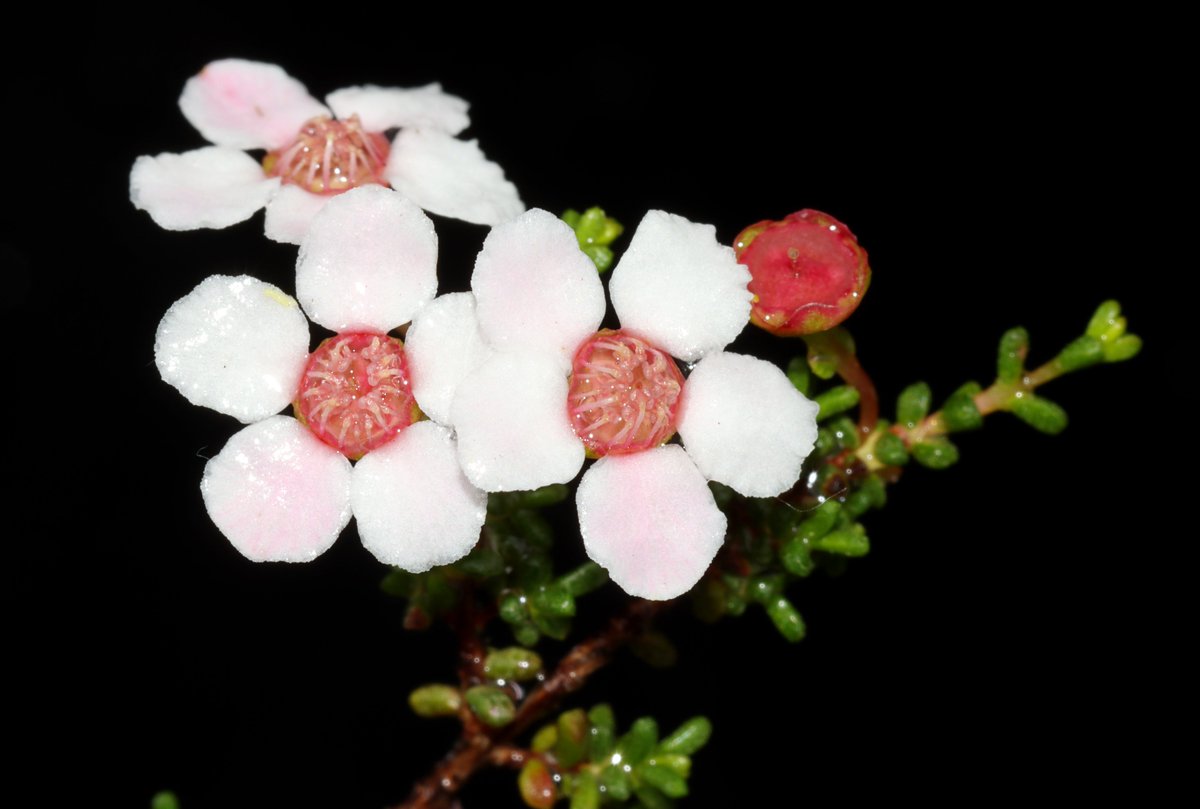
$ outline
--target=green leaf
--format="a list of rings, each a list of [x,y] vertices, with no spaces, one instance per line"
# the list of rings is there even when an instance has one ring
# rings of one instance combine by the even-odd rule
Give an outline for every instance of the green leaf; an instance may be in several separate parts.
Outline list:
[[[573,709],[560,715],[557,721],[558,737],[554,750],[556,759],[565,768],[570,768],[583,759],[587,751],[590,738],[588,718],[582,709]]]
[[[935,437],[919,443],[912,447],[911,454],[916,461],[927,468],[938,470],[945,469],[957,462],[959,455],[957,447],[948,440],[940,437]]]
[[[857,425],[852,419],[843,416],[828,422],[828,427],[833,431],[835,439],[839,447],[843,449],[857,449],[860,445],[860,432]]]
[[[1013,383],[1020,379],[1024,372],[1024,362],[1028,351],[1029,339],[1027,331],[1021,327],[1014,327],[1003,334],[1000,340],[997,356],[997,376],[1000,381],[1006,383]]]
[[[1105,357],[1104,345],[1099,338],[1086,333],[1066,346],[1057,357],[1057,361],[1064,372],[1069,372],[1081,369],[1104,361]]]
[[[581,247],[582,252],[590,259],[596,267],[598,273],[603,273],[611,268],[614,258],[613,251],[607,245],[593,244],[589,244]]]
[[[501,618],[508,623],[513,624],[524,622],[528,619],[527,599],[522,591],[509,591],[500,598],[498,606],[498,611]]]
[[[819,407],[817,419],[819,421],[844,412],[856,406],[860,399],[860,392],[855,388],[848,385],[842,385],[828,389],[817,396],[815,400]]]
[[[503,574],[505,570],[505,564],[500,554],[493,549],[480,545],[475,548],[470,554],[453,565],[467,575],[479,578],[488,578]]]
[[[543,753],[547,752],[554,747],[557,742],[558,736],[558,731],[556,725],[552,724],[547,724],[538,730],[534,736],[531,743],[531,749],[536,753]]]
[[[548,551],[553,543],[553,532],[548,522],[538,511],[531,509],[520,509],[512,513],[510,519],[512,527],[525,539],[532,548],[542,551]]]
[[[788,364],[786,373],[789,379],[799,392],[806,396],[809,395],[811,384],[811,374],[805,357],[793,357]]]
[[[543,661],[535,651],[521,647],[510,647],[503,649],[491,651],[484,659],[484,672],[489,678],[520,681],[536,678],[543,668]]]
[[[635,794],[644,809],[673,809],[673,802],[656,789],[648,785],[636,789]]]
[[[927,383],[917,382],[905,388],[900,394],[897,401],[897,422],[911,429],[915,427],[928,413],[932,397],[931,390]]]
[[[472,712],[481,722],[491,727],[501,727],[511,722],[515,715],[515,706],[507,693],[497,687],[480,685],[468,689],[465,695],[468,706]]]
[[[456,687],[444,684],[430,684],[417,688],[411,692],[408,699],[411,709],[419,716],[427,718],[456,715],[461,705],[461,694]]]
[[[601,804],[601,793],[595,777],[591,772],[584,770],[577,775],[572,786],[569,809],[597,809]]]
[[[1053,435],[1062,432],[1068,424],[1068,418],[1064,408],[1051,401],[1031,394],[1027,394],[1014,400],[1011,405],[1011,412],[1023,421],[1041,432]]]
[[[588,562],[563,575],[557,579],[557,584],[574,597],[579,597],[598,588],[607,582],[609,578],[607,573],[604,569],[592,562]]]
[[[523,766],[518,777],[518,789],[524,803],[533,809],[550,809],[558,799],[558,785],[542,760],[537,758],[530,758]]]
[[[643,782],[653,787],[670,798],[680,798],[686,796],[688,792],[686,779],[682,777],[670,768],[657,766],[649,762],[645,762],[637,768],[637,774]]]
[[[786,570],[796,576],[807,577],[815,568],[815,564],[812,559],[808,544],[800,536],[795,536],[784,542],[780,554],[780,560]]]
[[[540,637],[540,632],[532,623],[526,622],[511,626],[515,640],[523,646],[532,646],[536,644]]]
[[[592,708],[588,713],[589,724],[590,722],[588,749],[588,759],[594,762],[598,762],[609,757],[615,746],[615,721],[610,707],[604,703]]]
[[[832,530],[842,509],[842,505],[837,500],[827,500],[812,511],[808,517],[797,526],[797,535],[808,542]]]
[[[530,601],[535,619],[538,615],[549,616],[570,617],[576,613],[576,605],[574,597],[568,589],[559,583],[552,583],[538,588],[532,595]]]
[[[1142,346],[1142,341],[1139,336],[1132,334],[1126,334],[1104,345],[1105,361],[1110,363],[1124,361],[1130,359],[1138,354]]]
[[[1090,320],[1086,331],[1086,335],[1101,339],[1110,332],[1119,319],[1121,308],[1119,303],[1115,300],[1108,300],[1101,303]]]
[[[712,733],[712,724],[705,716],[696,716],[684,722],[674,731],[662,740],[657,749],[660,753],[687,756],[693,755],[707,743]]]
[[[755,601],[764,604],[778,597],[783,588],[783,577],[779,574],[773,574],[755,577],[749,581],[748,592],[749,597]]]
[[[948,398],[942,409],[942,420],[949,431],[954,432],[964,431],[977,429],[983,425],[983,417],[974,401],[974,397],[980,393],[982,389],[980,385],[972,381],[963,385]]]
[[[652,765],[669,769],[685,779],[690,777],[692,761],[688,755],[674,754],[654,753],[647,763]]]
[[[167,791],[163,791],[154,795],[151,800],[151,809],[179,809],[180,805],[178,800],[174,793]]]
[[[568,209],[559,217],[565,222],[574,230],[577,229],[581,216],[580,212],[574,209]]]
[[[628,775],[622,764],[608,766],[601,770],[599,779],[600,783],[606,794],[616,801],[627,801],[631,793]]]
[[[890,466],[901,466],[907,463],[909,459],[909,454],[903,440],[897,435],[886,430],[879,438],[875,445],[875,455],[883,463]]]
[[[543,634],[556,640],[565,640],[570,631],[571,623],[570,617],[544,614],[537,614],[533,619],[534,626]],[[519,636],[517,641],[521,642]]]
[[[869,550],[869,541],[861,524],[854,523],[848,527],[831,532],[813,543],[814,548],[827,552],[849,557],[860,557],[866,555]]]
[[[617,751],[621,756],[623,761],[628,764],[634,764],[643,761],[658,741],[658,730],[656,721],[651,717],[643,717],[636,720],[625,734],[617,741]]]
[[[787,598],[780,597],[767,604],[766,611],[773,624],[783,637],[790,642],[797,642],[803,639],[806,633],[806,627],[800,614]]]

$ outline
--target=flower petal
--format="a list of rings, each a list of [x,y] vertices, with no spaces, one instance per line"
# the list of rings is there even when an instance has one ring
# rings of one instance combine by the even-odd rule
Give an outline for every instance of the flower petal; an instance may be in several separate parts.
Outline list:
[[[799,393],[781,370],[769,362],[739,354],[720,352],[705,357],[686,380],[678,429],[689,454],[707,478],[725,483],[743,495],[757,497],[775,496],[791,488],[798,480],[803,462],[813,448],[817,436],[816,415],[819,407]]]
[[[512,221],[496,227],[490,232],[477,258],[472,280],[481,332],[496,349],[552,352],[569,370],[571,359],[580,343],[596,331],[604,315],[605,303],[603,288],[594,264],[580,251],[574,231],[564,222],[546,211],[534,209]]]
[[[278,242],[300,245],[315,217],[325,206],[331,197],[311,193],[291,184],[284,184],[266,206],[265,225],[265,234],[268,238]]]
[[[334,331],[387,331],[410,321],[415,312],[436,295],[437,238],[432,221],[413,203],[383,186],[370,185],[354,189],[331,199],[314,219],[300,247],[296,275],[297,297],[312,320]]]
[[[577,474],[584,459],[584,448],[570,426],[566,410],[567,378],[556,360],[544,354],[495,354],[462,381],[451,408],[451,418],[458,435],[458,456],[467,477],[476,486],[487,491],[529,490],[553,483],[566,483]]]
[[[159,226],[169,230],[190,230],[202,228],[224,228],[248,219],[265,205],[279,186],[279,178],[266,178],[259,164],[243,152],[223,147],[207,147],[180,154],[163,153],[156,156],[137,157],[130,175],[130,198],[136,208],[147,211]]]
[[[435,130],[404,129],[395,138],[385,175],[392,187],[432,213],[478,224],[495,225],[517,216],[525,210],[515,186],[505,178],[503,170],[485,157],[475,140],[465,141]]]
[[[645,215],[610,279],[610,295],[622,326],[658,344],[674,356],[690,362],[731,342],[748,323],[752,296],[747,287],[751,277],[747,269],[737,263],[733,249],[718,243],[713,225],[696,224],[676,215],[652,209]]]
[[[240,149],[279,148],[295,137],[303,123],[316,116],[329,115],[329,111],[309,95],[304,86],[276,65],[238,59],[226,59],[210,63],[197,75],[188,80],[178,102],[184,116],[211,143]]]
[[[311,432],[290,416],[275,416],[241,429],[206,466],[200,488],[211,519],[240,553],[254,561],[311,561],[330,547],[347,524],[351,515],[350,502],[351,466],[346,457],[319,441]]]
[[[581,532],[588,557],[607,570],[613,580],[631,595],[654,600],[672,599],[688,591],[700,579],[723,543],[727,525],[726,517],[718,508],[703,476],[680,446],[668,445],[638,453],[600,458],[583,476],[576,497]]]
[[[160,320],[155,339],[155,361],[163,379],[181,392],[192,403],[207,407],[249,423],[279,412],[295,397],[307,357],[309,338],[308,325],[295,300],[272,285],[248,276],[233,277],[216,275],[203,280],[194,290],[174,303]]]
[[[438,423],[453,426],[450,416],[451,404],[461,381],[490,356],[491,351],[479,331],[475,313],[475,299],[470,293],[455,293],[439,296],[418,312],[405,336],[405,350],[412,379],[412,390],[421,410]]]
[[[350,87],[337,90],[326,97],[326,101],[338,119],[346,119],[356,114],[367,132],[382,132],[389,129],[407,127],[432,129],[456,136],[469,125],[468,104],[464,99],[444,92],[439,82],[416,88],[388,88],[371,85]]]
[[[468,553],[477,542],[487,512],[487,494],[471,485],[464,476],[457,460],[454,441],[448,429],[427,421],[415,424],[402,431],[389,443],[363,457],[354,468],[351,489],[351,501],[360,536],[365,547],[383,563],[398,566],[411,572],[420,572],[455,561]]]

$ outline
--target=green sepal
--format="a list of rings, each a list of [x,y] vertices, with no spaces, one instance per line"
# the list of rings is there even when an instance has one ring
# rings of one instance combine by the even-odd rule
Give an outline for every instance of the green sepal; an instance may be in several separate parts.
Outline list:
[[[538,758],[530,758],[523,766],[518,776],[518,789],[524,803],[533,809],[550,809],[558,799],[558,785],[542,760]]]
[[[468,706],[472,712],[482,723],[491,727],[503,727],[513,720],[516,709],[508,694],[496,686],[479,685],[468,689],[465,695]]]
[[[510,647],[503,649],[491,651],[484,659],[484,672],[489,678],[520,681],[536,678],[543,668],[543,661],[535,651],[520,647]]]
[[[816,396],[815,401],[819,407],[817,418],[818,422],[856,407],[860,399],[860,392],[855,388],[848,385],[841,385],[829,389]]]
[[[1099,338],[1089,334],[1085,334],[1068,344],[1060,353],[1057,358],[1059,365],[1064,372],[1074,371],[1103,362],[1105,358],[1104,345]]]
[[[179,809],[180,803],[174,793],[167,791],[156,793],[152,798],[150,803],[151,809]]]
[[[1105,362],[1113,363],[1128,360],[1138,354],[1142,346],[1142,341],[1140,337],[1134,334],[1125,334],[1113,341],[1104,344]]]
[[[1041,432],[1053,435],[1062,432],[1068,424],[1068,417],[1064,409],[1057,404],[1049,400],[1029,394],[1013,400],[1010,407],[1011,412],[1027,424]]]
[[[615,720],[611,708],[606,704],[600,704],[593,707],[588,713],[588,718],[590,725],[588,747],[588,759],[594,762],[598,762],[609,757],[615,748]]]
[[[807,359],[803,357],[793,357],[789,362],[786,372],[788,378],[799,392],[808,397],[811,387],[811,373],[808,366]]]
[[[630,651],[637,657],[649,665],[656,668],[668,668],[675,665],[678,660],[678,651],[666,635],[652,630],[638,634],[629,641]]]
[[[797,642],[803,639],[806,633],[806,626],[800,614],[787,598],[780,597],[765,605],[767,614],[776,628],[785,639],[790,642]]]
[[[932,397],[931,389],[926,382],[916,382],[903,389],[897,398],[897,422],[911,429],[915,427],[928,413]]]
[[[585,758],[588,747],[589,735],[588,731],[589,725],[588,719],[583,709],[573,709],[560,715],[557,721],[558,736],[554,749],[555,757],[561,766],[568,769]]]
[[[687,783],[686,779],[670,768],[657,765],[648,761],[639,765],[636,770],[637,777],[646,784],[653,787],[666,796],[672,798],[678,798],[685,797],[688,793]]]
[[[414,689],[409,695],[408,701],[413,712],[419,716],[426,718],[455,715],[461,706],[462,697],[457,687],[444,684],[430,684]]]
[[[559,577],[556,583],[572,596],[578,597],[599,588],[609,580],[608,573],[602,567],[591,562],[587,562]]]
[[[668,755],[691,756],[703,747],[708,741],[712,734],[712,724],[705,716],[696,716],[684,722],[674,731],[662,740],[656,748],[657,752]]]
[[[616,801],[627,801],[631,794],[631,788],[628,775],[622,764],[606,766],[600,771],[599,781],[606,794]]]
[[[616,748],[625,764],[635,764],[644,760],[658,742],[658,729],[656,721],[651,717],[643,717],[634,721],[629,730],[618,740]]]
[[[980,393],[982,389],[978,383],[968,382],[955,391],[946,401],[941,412],[942,421],[950,432],[957,432],[978,429],[983,425],[983,417],[974,401],[974,397]]]
[[[647,785],[635,789],[635,794],[641,805],[645,809],[673,809],[674,803],[654,787]]]
[[[454,567],[466,574],[478,578],[489,578],[503,574],[505,570],[504,560],[498,552],[483,545],[478,545],[469,555],[454,563]]]
[[[948,468],[958,461],[959,455],[957,447],[948,440],[942,437],[934,437],[913,446],[910,452],[916,461],[927,468],[939,470]]]
[[[849,557],[860,557],[866,555],[869,550],[869,543],[865,530],[860,523],[854,523],[847,527],[833,531],[813,543],[814,548],[826,552]]]
[[[886,430],[879,438],[875,445],[875,456],[883,463],[890,466],[903,466],[909,461],[909,453],[902,439],[898,435]]]
[[[601,793],[595,777],[592,773],[583,769],[576,777],[571,788],[571,797],[569,809],[597,809],[601,804]]]
[[[1028,351],[1029,341],[1028,331],[1021,327],[1015,327],[1005,332],[1000,339],[997,356],[997,378],[1003,383],[1014,383],[1021,378],[1024,373],[1024,362]]]
[[[543,753],[547,752],[553,748],[557,742],[558,736],[558,731],[556,725],[552,724],[548,724],[539,729],[531,741],[531,748],[534,753]]]

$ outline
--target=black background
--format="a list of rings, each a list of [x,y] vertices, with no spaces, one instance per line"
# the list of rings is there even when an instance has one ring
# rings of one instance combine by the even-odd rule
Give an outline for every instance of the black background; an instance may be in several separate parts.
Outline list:
[[[754,15],[655,29],[612,8],[513,38],[457,9],[376,17],[378,9],[333,8],[317,19],[203,11],[170,28],[108,13],[67,38],[49,37],[4,70],[5,94],[15,106],[3,141],[9,204],[1,242],[10,386],[6,399],[9,536],[4,590],[10,730],[24,744],[12,770],[57,805],[145,806],[154,790],[175,789],[187,809],[215,807],[375,807],[397,802],[452,742],[455,725],[415,719],[405,702],[412,686],[452,676],[449,633],[404,633],[401,605],[377,591],[383,568],[358,545],[353,527],[314,564],[256,566],[240,558],[205,517],[197,485],[205,462],[239,426],[231,419],[193,407],[159,379],[152,360],[153,330],[165,309],[210,273],[250,273],[291,291],[295,249],[264,240],[261,215],[227,230],[168,234],[128,203],[128,170],[136,156],[203,146],[175,105],[184,81],[212,59],[234,56],[278,63],[319,97],[348,84],[414,86],[434,81],[471,102],[473,136],[535,207],[603,206],[631,229],[651,206],[713,224],[726,242],[748,223],[812,206],[851,226],[872,257],[873,287],[849,325],[888,410],[902,385],[924,378],[942,398],[966,379],[991,380],[996,338],[1012,324],[1029,327],[1037,362],[1079,333],[1099,301],[1117,296],[1147,346],[1138,360],[1061,379],[1045,391],[1072,415],[1066,434],[1047,438],[1000,414],[960,442],[962,461],[950,472],[907,471],[886,509],[867,518],[873,551],[839,579],[808,580],[791,592],[810,628],[803,644],[784,644],[760,612],[702,627],[680,610],[664,621],[682,652],[678,669],[660,672],[624,656],[568,705],[611,701],[622,725],[650,711],[667,727],[701,712],[714,720],[714,741],[697,757],[688,806],[755,805],[886,796],[939,801],[1145,791],[1170,776],[1173,757],[1154,742],[1148,722],[1180,716],[1171,620],[1189,599],[1165,571],[1179,567],[1191,531],[1166,528],[1160,514],[1187,507],[1191,472],[1178,473],[1196,395],[1184,391],[1196,345],[1177,319],[1194,265],[1177,195],[1191,186],[1175,112],[1185,100],[1170,39],[1119,20],[940,20],[954,36],[913,35],[834,14]],[[464,290],[485,228],[438,218],[442,291]],[[485,774],[464,793],[467,808],[519,806],[511,773]],[[732,347],[784,361],[798,347],[749,330]],[[570,503],[557,509],[563,563],[580,559]],[[579,619],[594,628],[621,599],[611,587]],[[906,17],[903,31],[936,22]]]

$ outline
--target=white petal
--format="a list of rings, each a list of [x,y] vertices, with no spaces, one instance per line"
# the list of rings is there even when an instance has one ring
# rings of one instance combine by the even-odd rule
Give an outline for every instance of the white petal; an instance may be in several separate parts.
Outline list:
[[[189,401],[250,423],[278,412],[294,399],[308,354],[309,333],[307,323],[295,300],[274,286],[248,276],[233,277],[217,275],[203,280],[192,292],[172,304],[158,325],[155,342],[155,362],[164,380],[179,390]]]
[[[567,370],[577,347],[597,330],[605,311],[604,291],[594,264],[580,251],[574,231],[564,222],[546,211],[534,209],[512,221],[496,227],[490,232],[477,258],[471,284],[476,298],[479,323],[484,336],[496,349],[549,352],[557,356]]]
[[[422,412],[441,424],[453,426],[450,416],[451,404],[459,385],[466,376],[485,361],[492,353],[479,331],[475,313],[475,299],[469,292],[441,295],[418,312],[405,336],[405,350],[411,375],[413,392]]]
[[[408,127],[433,129],[455,136],[469,125],[468,104],[464,99],[444,92],[438,82],[421,87],[409,89],[380,87],[373,85],[349,87],[335,91],[326,97],[326,102],[338,118],[344,120],[356,114],[367,132],[380,132],[393,128]]]
[[[370,185],[353,189],[330,200],[314,219],[301,245],[297,266],[297,297],[312,320],[334,331],[387,331],[408,322],[417,310],[436,295],[437,238],[432,221],[413,203],[383,186]]]
[[[420,572],[455,561],[468,553],[476,543],[486,516],[487,494],[471,485],[464,476],[457,460],[454,441],[448,429],[427,421],[415,424],[400,432],[391,442],[365,455],[355,466],[351,489],[351,501],[360,536],[365,547],[383,563],[398,566],[411,572]]]
[[[747,287],[751,277],[746,267],[738,264],[732,248],[718,243],[714,226],[693,223],[682,217],[654,210],[645,215],[610,279],[610,295],[623,328],[632,330],[684,361],[694,361],[708,352],[722,348],[735,338],[748,323],[752,296]]]
[[[404,129],[395,138],[385,175],[393,187],[425,209],[436,214],[459,219],[478,224],[495,225],[517,216],[525,210],[515,186],[505,178],[503,170],[496,164],[488,160],[474,140],[464,141],[435,130]]]
[[[451,409],[451,419],[457,430],[459,446],[459,459],[468,478],[473,484],[487,491],[529,490],[553,483],[566,483],[577,474],[584,459],[584,448],[569,424],[566,408],[567,379],[557,362],[546,355],[514,354],[495,354],[461,382]]]
[[[310,193],[292,184],[284,184],[266,206],[265,225],[265,234],[268,238],[278,242],[300,245],[315,217],[332,197]]]
[[[672,599],[688,591],[700,579],[723,543],[727,522],[725,515],[719,510],[703,476],[680,446],[668,445],[638,453],[600,458],[583,476],[576,497],[581,532],[588,557],[607,570],[613,580],[630,595],[657,600]]]
[[[705,357],[686,380],[678,429],[687,450],[706,477],[727,484],[743,495],[758,497],[776,496],[796,484],[803,462],[812,449],[817,436],[816,417],[818,406],[798,392],[780,369],[768,362],[739,354],[720,352]]]
[[[319,441],[310,431],[290,416],[275,416],[240,430],[206,466],[200,488],[211,519],[240,553],[254,561],[310,561],[331,547],[351,517],[350,500],[351,465],[343,455]]]
[[[275,65],[238,59],[226,59],[210,63],[197,75],[188,80],[178,103],[184,115],[206,139],[215,144],[243,149],[274,149],[285,145],[297,135],[302,124],[314,117],[330,114],[326,108],[308,94],[304,86]]]
[[[243,152],[223,147],[207,147],[180,154],[167,153],[138,157],[130,174],[130,198],[136,208],[147,211],[159,226],[169,230],[190,230],[202,228],[224,228],[247,219],[264,206],[279,186],[279,178],[266,178],[259,164]]]

